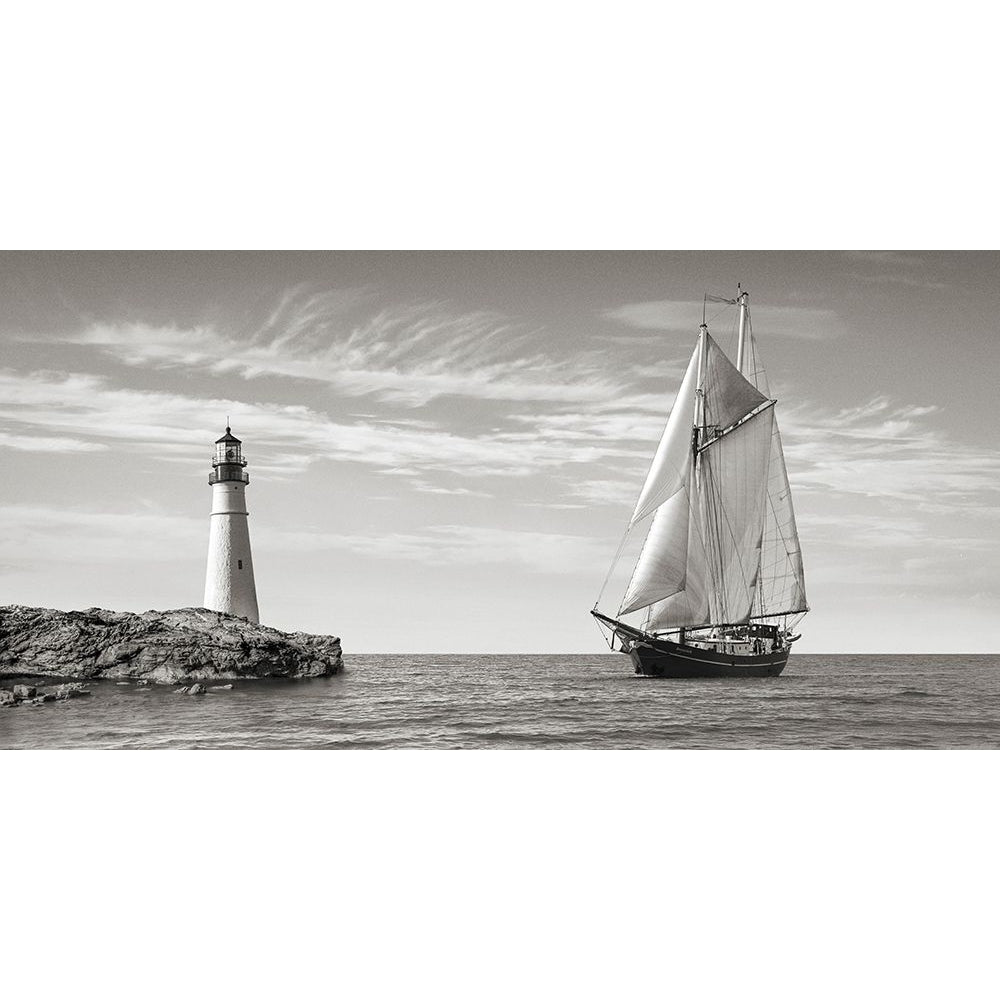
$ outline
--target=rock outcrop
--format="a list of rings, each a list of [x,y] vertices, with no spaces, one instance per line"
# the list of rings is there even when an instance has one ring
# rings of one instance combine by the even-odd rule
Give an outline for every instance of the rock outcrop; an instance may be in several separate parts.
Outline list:
[[[74,682],[64,684],[57,685],[53,691],[40,690],[33,685],[14,685],[12,689],[0,689],[0,707],[13,707],[19,705],[36,705],[54,701],[59,701],[88,696],[92,693],[81,684]]]
[[[147,612],[139,614],[91,608],[84,611],[64,611],[11,605],[0,608],[0,677],[47,676],[65,678],[140,679],[160,684],[276,677],[289,678],[327,676],[342,670],[340,638],[299,633],[287,633],[226,614],[199,608]]]

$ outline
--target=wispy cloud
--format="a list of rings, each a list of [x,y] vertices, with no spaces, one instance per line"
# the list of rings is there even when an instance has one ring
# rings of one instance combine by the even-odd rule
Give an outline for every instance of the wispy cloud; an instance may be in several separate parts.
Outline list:
[[[779,336],[815,340],[828,339],[844,335],[847,331],[846,325],[835,311],[830,309],[784,306],[751,306],[755,332]],[[603,312],[606,318],[634,328],[695,334],[702,317],[702,302],[661,300],[631,303]],[[716,314],[722,311],[716,303],[710,307]]]
[[[50,453],[92,452],[107,450],[107,445],[101,443],[73,438],[10,433],[0,430],[0,448],[7,448],[20,451]]]
[[[621,384],[609,375],[609,366],[595,357],[556,358],[538,348],[538,332],[494,311],[461,312],[440,301],[372,309],[371,295],[309,294],[301,288],[288,291],[263,325],[249,332],[209,325],[186,328],[138,323],[89,325],[75,333],[58,335],[63,342],[92,347],[128,365],[149,368],[187,368],[219,375],[236,374],[247,380],[270,376],[325,383],[344,396],[368,396],[405,406],[420,406],[440,397],[461,396],[487,400],[598,402],[616,398]],[[361,303],[370,311],[360,318],[350,312]]]
[[[854,261],[868,264],[886,266],[915,267],[924,267],[926,262],[916,255],[886,250],[873,251],[869,250],[850,250],[844,252],[847,258]]]
[[[854,272],[851,276],[857,280],[871,284],[886,285],[896,285],[933,290],[940,290],[948,287],[947,283],[927,278],[906,274],[862,274]]]
[[[925,420],[937,412],[937,406],[894,403],[886,397],[878,397],[866,403],[834,412],[804,406],[785,408],[780,416],[792,480],[796,486],[902,501],[928,511],[938,509],[975,508],[995,501],[1000,489],[1000,457],[953,440]]]
[[[147,451],[155,445],[159,461],[199,461],[217,430],[207,422],[210,415],[229,412],[234,425],[252,444],[255,466],[288,473],[300,471],[318,459],[350,461],[394,471],[439,470],[466,476],[525,476],[535,471],[629,455],[631,449],[598,434],[554,449],[549,438],[534,431],[502,430],[471,434],[385,422],[337,421],[304,405],[250,404],[234,400],[198,398],[179,394],[113,388],[105,378],[85,374],[21,373],[0,370],[0,419],[14,436],[72,433],[100,448],[112,442],[124,450]]]
[[[869,270],[853,272],[851,276],[856,280],[871,284],[882,285],[896,285],[933,290],[940,290],[948,287],[947,283],[928,277],[925,272],[928,263],[922,258],[912,254],[906,254],[893,251],[846,251],[845,256],[850,260],[867,268]]]

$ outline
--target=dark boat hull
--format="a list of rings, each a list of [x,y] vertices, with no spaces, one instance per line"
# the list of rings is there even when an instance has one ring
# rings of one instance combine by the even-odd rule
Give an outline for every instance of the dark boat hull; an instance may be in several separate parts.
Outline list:
[[[676,679],[726,677],[767,677],[779,675],[786,665],[790,650],[786,648],[768,653],[749,655],[733,655],[676,643],[649,641],[633,641],[628,644],[628,653],[634,664],[636,673],[645,676]]]

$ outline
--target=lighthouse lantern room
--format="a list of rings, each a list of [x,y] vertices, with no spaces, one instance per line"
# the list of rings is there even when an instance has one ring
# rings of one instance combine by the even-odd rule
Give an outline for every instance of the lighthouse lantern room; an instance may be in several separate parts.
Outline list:
[[[242,454],[242,442],[232,434],[228,425],[226,433],[215,442],[215,449],[209,481],[213,494],[204,604],[206,608],[244,617],[255,623],[259,622],[259,617],[250,544],[245,492],[250,476],[245,472],[246,460]]]

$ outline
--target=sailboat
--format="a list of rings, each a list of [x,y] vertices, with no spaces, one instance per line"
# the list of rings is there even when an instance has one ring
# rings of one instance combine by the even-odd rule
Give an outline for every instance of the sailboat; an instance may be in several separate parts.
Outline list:
[[[776,414],[752,331],[748,293],[738,286],[736,299],[706,296],[698,340],[619,549],[592,613],[607,634],[610,647],[629,655],[639,675],[674,678],[778,676],[786,666],[798,623],[808,609],[801,552]],[[644,529],[644,542],[615,615],[597,610],[630,538]],[[710,302],[739,307],[735,364],[709,332],[705,309]]]

